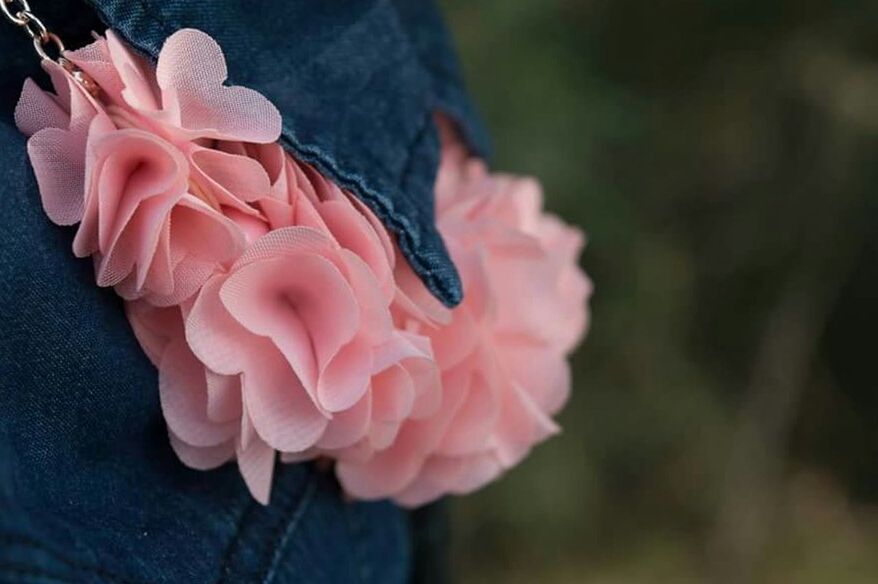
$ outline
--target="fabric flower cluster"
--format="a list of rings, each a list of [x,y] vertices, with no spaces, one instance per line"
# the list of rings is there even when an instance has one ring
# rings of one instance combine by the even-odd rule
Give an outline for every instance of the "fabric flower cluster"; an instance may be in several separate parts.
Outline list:
[[[48,218],[59,225],[78,225],[72,248],[78,257],[93,257],[98,286],[112,286],[125,301],[128,318],[142,347],[159,371],[159,393],[172,447],[186,466],[208,470],[234,459],[255,499],[268,502],[276,459],[293,462],[325,457],[332,459],[343,490],[356,499],[392,498],[404,505],[419,505],[448,493],[464,493],[480,487],[522,459],[533,445],[557,431],[552,416],[565,402],[571,382],[566,358],[585,331],[590,283],[577,265],[583,235],[543,212],[539,186],[531,180],[489,174],[482,163],[471,158],[443,121],[444,149],[436,187],[439,228],[462,275],[466,299],[457,309],[447,309],[431,296],[400,255],[389,233],[369,209],[309,166],[296,160],[279,145],[281,115],[265,97],[249,89],[224,85],[228,73],[220,47],[206,34],[187,28],[168,38],[155,66],[133,52],[112,32],[66,57],[101,87],[94,98],[62,66],[45,62],[56,93],[45,92],[27,80],[15,115],[18,126],[29,137],[28,150]]]

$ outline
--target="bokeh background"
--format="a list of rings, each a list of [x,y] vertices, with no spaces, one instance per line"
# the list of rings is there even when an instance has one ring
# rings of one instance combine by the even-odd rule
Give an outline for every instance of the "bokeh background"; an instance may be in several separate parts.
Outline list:
[[[563,434],[536,449],[524,464],[478,494],[453,501],[453,566],[457,581],[521,583],[734,582],[855,583],[878,582],[878,395],[875,370],[878,310],[878,4],[873,0],[664,0],[446,0],[442,3],[459,46],[468,81],[495,139],[494,167],[537,176],[545,185],[549,208],[588,230],[590,242],[582,263],[596,282],[591,335],[574,358],[575,390],[562,418]]]

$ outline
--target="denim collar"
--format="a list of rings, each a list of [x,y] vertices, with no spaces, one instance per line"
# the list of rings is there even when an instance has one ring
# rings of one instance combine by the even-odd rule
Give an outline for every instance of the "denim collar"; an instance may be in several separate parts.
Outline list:
[[[103,21],[145,54],[155,59],[165,38],[178,29],[190,27],[206,31],[220,43],[227,57],[231,83],[259,90],[276,104],[284,118],[282,141],[294,153],[363,199],[397,237],[401,250],[431,291],[447,305],[455,305],[463,298],[460,279],[434,223],[433,187],[440,149],[432,115],[439,109],[456,120],[475,152],[486,155],[486,135],[464,91],[459,68],[445,29],[432,1],[350,0],[342,3],[319,0],[277,0],[255,4],[229,1],[89,0]]]

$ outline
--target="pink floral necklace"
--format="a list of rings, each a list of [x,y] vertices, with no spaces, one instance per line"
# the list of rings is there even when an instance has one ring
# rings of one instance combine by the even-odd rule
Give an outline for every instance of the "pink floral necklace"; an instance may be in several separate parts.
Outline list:
[[[14,115],[24,135],[46,216],[57,225],[77,225],[73,253],[93,260],[97,285],[113,287],[124,300],[127,317],[142,347],[159,371],[159,393],[171,445],[184,465],[207,470],[234,460],[255,499],[268,502],[275,463],[329,458],[344,489],[353,499],[391,498],[406,506],[420,505],[448,493],[465,493],[479,488],[519,462],[534,444],[558,431],[552,417],[563,405],[571,388],[567,357],[586,332],[591,284],[577,264],[584,235],[542,210],[542,191],[534,180],[489,173],[482,161],[471,158],[449,122],[437,116],[444,149],[435,189],[438,226],[464,281],[465,301],[451,310],[433,298],[399,253],[395,241],[368,207],[280,147],[281,115],[270,101],[253,89],[226,86],[227,70],[221,47],[205,33],[190,28],[175,32],[165,42],[155,66],[132,51],[111,29],[84,48],[70,52],[33,14],[26,0],[0,0],[4,16],[29,34],[55,89],[51,94],[27,79]]]

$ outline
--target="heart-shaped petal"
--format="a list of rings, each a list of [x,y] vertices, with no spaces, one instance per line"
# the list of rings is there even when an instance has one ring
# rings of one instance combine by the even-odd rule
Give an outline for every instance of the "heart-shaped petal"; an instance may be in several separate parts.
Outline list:
[[[274,142],[280,137],[281,117],[275,106],[261,94],[249,88],[224,86],[228,73],[224,56],[220,47],[209,35],[194,29],[181,29],[167,39],[159,55],[155,76],[162,93],[162,106],[175,120],[190,139],[198,137],[261,143]]]

